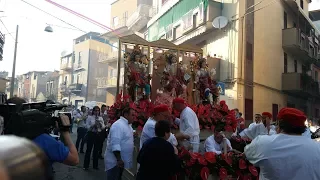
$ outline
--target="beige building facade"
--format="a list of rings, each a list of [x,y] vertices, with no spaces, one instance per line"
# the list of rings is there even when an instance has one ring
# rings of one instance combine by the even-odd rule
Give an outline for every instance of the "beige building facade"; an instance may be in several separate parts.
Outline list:
[[[318,97],[319,91],[313,63],[318,61],[319,45],[318,32],[308,17],[308,0],[292,0],[270,1],[251,0],[235,1],[227,0],[223,1],[217,0],[212,1],[206,0],[171,0],[163,1],[159,0],[158,3],[160,7],[158,12],[148,23],[148,40],[152,41],[165,38],[178,45],[186,43],[199,46],[203,49],[204,55],[221,59],[218,71],[219,77],[218,81],[225,84],[225,95],[221,95],[220,99],[226,101],[230,108],[239,108],[247,120],[252,122],[254,113],[261,113],[265,111],[271,112],[275,118],[279,110],[283,107],[289,106],[301,109],[310,117],[315,117],[319,116],[316,102]],[[213,27],[212,23],[219,15],[228,19],[227,26],[220,28]]]

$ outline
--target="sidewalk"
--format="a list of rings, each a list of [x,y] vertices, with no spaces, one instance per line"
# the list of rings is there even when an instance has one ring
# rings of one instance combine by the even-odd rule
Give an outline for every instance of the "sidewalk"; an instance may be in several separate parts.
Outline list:
[[[93,169],[92,166],[92,161],[90,162],[90,166],[89,171],[84,171],[82,167],[83,166],[84,154],[79,154],[80,162],[77,166],[73,167],[57,163],[53,165],[55,173],[55,177],[54,180],[106,180],[106,174],[104,171],[104,162],[103,160],[99,160],[99,170],[98,171]],[[76,128],[73,128],[73,133],[71,134],[71,138],[75,144],[77,136],[76,129]],[[103,150],[105,150],[105,143],[104,142],[104,146]]]

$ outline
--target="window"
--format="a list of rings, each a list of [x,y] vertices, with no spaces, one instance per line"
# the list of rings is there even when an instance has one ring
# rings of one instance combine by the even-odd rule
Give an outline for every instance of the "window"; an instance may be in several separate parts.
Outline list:
[[[80,74],[77,75],[76,83],[79,84],[80,82]]]
[[[119,22],[119,18],[118,17],[114,17],[113,20],[113,25],[114,27],[118,26]]]
[[[185,30],[193,26],[193,14],[191,13],[193,13],[191,10],[190,12],[183,16],[183,22],[184,26],[183,29]]]
[[[166,29],[166,39],[170,39],[173,38],[173,32],[172,25],[169,25]]]
[[[69,77],[65,76],[64,81],[64,85],[67,85],[68,78]]]
[[[246,56],[247,60],[248,60],[252,61],[253,59],[253,45],[249,42],[247,42],[246,45]]]
[[[307,73],[307,67],[304,65],[302,65],[302,73],[305,74]]]
[[[303,10],[304,8],[304,4],[303,0],[300,0],[300,6]]]
[[[277,116],[279,108],[278,104],[272,104],[272,110],[273,120],[275,121],[277,118]]]
[[[284,18],[283,16],[284,20],[284,29],[287,29],[287,14],[288,13],[284,12]]]
[[[81,64],[82,60],[82,52],[79,52],[78,56],[79,54],[78,60],[78,64]]]
[[[294,72],[297,72],[298,70],[298,65],[297,60],[294,60]]]
[[[37,78],[37,75],[35,73],[34,75],[34,80],[38,79]]]
[[[114,78],[113,77],[114,70],[112,69],[110,69],[110,78]]]
[[[176,39],[180,37],[181,37],[183,32],[182,31],[182,27],[183,26],[179,25],[178,26],[174,28],[173,36],[175,36],[172,38]]]
[[[288,54],[284,53],[284,73],[287,73],[288,68],[287,55]]]
[[[193,15],[193,28],[196,28],[197,27],[198,13],[197,13]]]

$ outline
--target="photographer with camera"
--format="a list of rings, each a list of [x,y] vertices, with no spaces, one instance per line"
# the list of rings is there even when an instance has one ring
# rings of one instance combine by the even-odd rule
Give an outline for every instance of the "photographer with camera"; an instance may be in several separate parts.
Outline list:
[[[63,114],[61,115],[60,116],[61,122],[59,126],[60,134],[63,137],[65,145],[62,142],[58,141],[52,137],[47,133],[43,133],[34,138],[30,139],[36,144],[44,151],[48,158],[51,163],[57,162],[72,166],[76,166],[79,162],[79,158],[77,150],[71,139],[69,130],[70,128],[70,121],[69,117]],[[9,100],[8,98],[7,103],[11,103],[16,105],[17,106],[22,106],[22,104],[27,102],[21,98],[15,97],[10,99]]]

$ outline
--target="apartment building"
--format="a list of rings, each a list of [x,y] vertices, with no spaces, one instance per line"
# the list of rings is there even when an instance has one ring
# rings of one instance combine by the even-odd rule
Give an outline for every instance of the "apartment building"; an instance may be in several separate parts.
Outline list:
[[[219,98],[225,100],[231,108],[239,108],[244,114],[246,120],[253,121],[253,114],[268,111],[273,113],[274,119],[280,108],[287,106],[296,107],[306,112],[309,117],[317,117],[318,108],[316,102],[318,95],[316,73],[318,66],[312,63],[317,61],[319,50],[318,32],[308,16],[308,8],[309,0],[282,0],[273,2],[256,0],[233,1],[229,0],[157,0],[158,12],[148,23],[148,40],[153,41],[163,38],[167,39],[178,45],[186,43],[199,46],[203,49],[204,55],[219,58],[220,62],[217,72],[219,76],[218,81],[225,83],[225,95]],[[229,20],[225,27],[213,27],[212,23],[219,15]]]
[[[100,64],[98,61],[100,57],[104,57],[107,50],[110,46],[108,41],[103,38],[101,38],[99,33],[94,32],[90,32],[75,39],[73,48],[74,52],[65,56],[61,58],[59,88],[60,94],[58,99],[62,102],[72,104],[79,107],[89,101],[95,101],[101,103],[106,103],[106,90],[97,88],[98,84],[97,78],[106,76],[108,69],[106,64]]]
[[[59,82],[59,71],[54,71],[48,79],[46,83],[46,93],[45,95],[47,100],[50,100],[57,101],[58,94]]]
[[[147,24],[151,17],[156,14],[155,0],[117,0],[111,4],[111,26],[114,30],[104,34],[103,37],[109,41],[112,46],[108,50],[105,55],[98,60],[102,64],[107,64],[108,72],[107,76],[99,77],[98,80],[98,89],[105,89],[107,92],[107,105],[111,106],[114,103],[116,95],[117,81],[118,67],[117,69],[118,51],[118,37],[132,34],[136,34],[141,37],[145,39],[147,38]],[[120,75],[120,88],[122,89],[123,85],[124,73],[123,62],[121,62]]]

